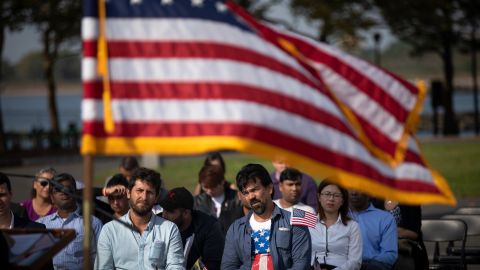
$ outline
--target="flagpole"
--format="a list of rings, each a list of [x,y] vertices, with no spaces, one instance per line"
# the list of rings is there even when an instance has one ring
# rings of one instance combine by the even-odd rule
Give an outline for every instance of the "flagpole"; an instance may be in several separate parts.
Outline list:
[[[92,228],[91,224],[92,220],[91,212],[92,198],[92,191],[93,169],[93,157],[90,153],[83,156],[83,178],[84,182],[83,195],[83,212],[84,228],[83,251],[84,262],[83,269],[88,270],[92,268],[92,264],[91,263],[94,258],[91,258],[91,244]]]

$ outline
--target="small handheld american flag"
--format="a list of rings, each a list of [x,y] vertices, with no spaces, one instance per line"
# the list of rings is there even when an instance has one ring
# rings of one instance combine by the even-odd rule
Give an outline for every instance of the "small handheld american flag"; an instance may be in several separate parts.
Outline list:
[[[317,216],[309,212],[299,209],[293,208],[291,220],[291,224],[293,225],[302,226],[307,226],[313,228],[315,228],[317,221]]]

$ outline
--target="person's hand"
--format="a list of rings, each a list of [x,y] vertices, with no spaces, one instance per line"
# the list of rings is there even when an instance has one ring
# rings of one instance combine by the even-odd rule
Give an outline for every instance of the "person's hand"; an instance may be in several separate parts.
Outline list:
[[[127,190],[125,186],[121,185],[114,185],[116,186],[107,187],[103,189],[103,195],[106,196],[110,195],[111,194],[115,193],[119,195],[123,195],[126,194],[126,190]]]

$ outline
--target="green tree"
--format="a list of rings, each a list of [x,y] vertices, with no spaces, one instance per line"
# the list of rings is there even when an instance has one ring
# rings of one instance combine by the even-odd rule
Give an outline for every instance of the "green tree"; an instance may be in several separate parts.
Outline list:
[[[442,59],[445,84],[445,89],[443,98],[444,118],[443,135],[455,135],[459,133],[458,123],[456,118],[452,99],[454,90],[453,85],[454,72],[453,55],[453,49],[458,43],[460,38],[460,34],[459,30],[462,26],[462,19],[464,15],[459,7],[457,0],[426,0],[418,1],[414,0],[392,1],[385,1],[377,0],[376,4],[379,8],[385,21],[389,26],[391,30],[398,38],[411,46],[413,54],[421,55],[428,52],[432,52],[438,55]]]
[[[51,122],[51,130],[53,139],[57,142],[60,135],[60,131],[56,101],[56,82],[54,73],[56,61],[57,62],[61,46],[68,45],[68,42],[78,41],[80,38],[81,6],[82,2],[69,0],[26,0],[29,4],[30,10],[29,15],[30,21],[35,24],[41,34],[41,40],[43,44],[44,76],[45,77],[48,91],[48,100],[49,114]]]
[[[359,31],[363,30],[367,30],[378,23],[371,12],[372,4],[367,0],[333,0],[329,1],[309,0],[290,0],[290,6],[295,14],[305,17],[309,22],[320,22],[318,33],[318,39],[323,42],[330,43],[334,40],[341,41],[342,45],[346,47],[353,47],[357,46],[360,39]]]
[[[1,0],[0,3],[0,60],[3,60],[3,52],[5,37],[5,32],[7,29],[11,31],[17,31],[21,29],[26,21],[26,10],[24,6],[22,1],[16,0]],[[5,153],[6,149],[5,139],[5,135],[3,127],[3,119],[2,110],[0,106],[0,154]],[[0,84],[3,84],[3,76],[4,72],[3,65],[4,61],[0,61]]]

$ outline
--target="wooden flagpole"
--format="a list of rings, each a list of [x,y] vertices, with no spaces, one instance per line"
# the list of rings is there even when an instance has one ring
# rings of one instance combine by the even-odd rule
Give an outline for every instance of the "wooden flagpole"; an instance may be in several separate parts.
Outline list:
[[[92,220],[92,212],[91,205],[92,207],[93,169],[93,157],[90,153],[83,156],[83,179],[84,183],[83,194],[83,209],[84,231],[83,248],[83,252],[84,262],[83,269],[86,270],[92,269],[92,263],[95,258],[91,258],[92,241],[91,241],[93,233],[91,224]]]

